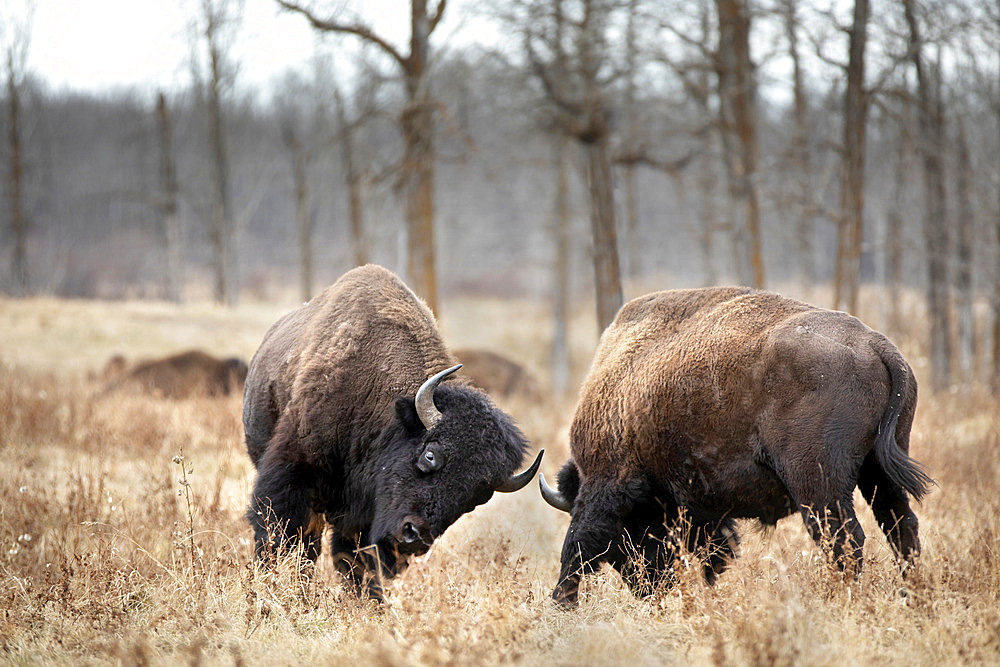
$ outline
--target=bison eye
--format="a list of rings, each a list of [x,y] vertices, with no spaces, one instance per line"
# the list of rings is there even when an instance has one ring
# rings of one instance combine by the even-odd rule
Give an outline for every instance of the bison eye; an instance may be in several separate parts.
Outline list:
[[[428,446],[420,456],[417,462],[417,467],[421,472],[428,473],[438,470],[444,465],[444,456],[437,452],[428,445]]]

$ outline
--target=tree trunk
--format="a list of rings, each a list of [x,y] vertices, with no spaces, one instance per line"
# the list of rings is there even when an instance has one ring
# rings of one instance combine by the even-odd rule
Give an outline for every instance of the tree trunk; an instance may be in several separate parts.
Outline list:
[[[710,140],[706,132],[705,137],[705,147],[699,159],[698,185],[700,206],[699,211],[699,244],[704,274],[704,285],[709,286],[718,284],[718,278],[713,261],[713,237],[717,223],[714,205],[716,173],[712,168],[710,159],[711,151],[708,145]]]
[[[8,195],[12,234],[14,242],[12,265],[14,293],[18,296],[27,296],[29,289],[29,278],[26,245],[27,223],[24,211],[23,180],[23,164],[20,119],[20,93],[16,73],[17,66],[12,51],[8,56],[8,108],[9,112],[8,131],[8,142],[10,154],[10,168],[8,188]]]
[[[959,117],[957,132],[957,172],[956,194],[958,198],[956,287],[958,298],[957,310],[958,318],[959,367],[963,386],[967,386],[975,380],[975,352],[976,342],[973,309],[972,261],[975,223],[972,199],[972,168],[964,125]]]
[[[785,0],[784,7],[785,32],[789,43],[789,55],[792,63],[793,89],[794,131],[789,153],[791,170],[793,175],[795,195],[795,241],[800,280],[804,287],[811,288],[816,280],[813,244],[813,219],[815,208],[813,201],[812,164],[809,146],[808,109],[807,95],[799,50],[799,20],[797,10],[798,0]]]
[[[164,269],[164,298],[175,303],[180,302],[181,269],[180,264],[180,232],[177,212],[178,186],[169,115],[164,94],[160,93],[157,99],[157,119],[159,130],[160,147],[161,185],[162,189],[160,207],[163,218],[163,239],[165,264]]]
[[[210,237],[213,249],[213,262],[215,274],[215,298],[218,303],[234,306],[238,300],[233,252],[234,239],[229,190],[229,167],[225,139],[224,119],[222,108],[222,72],[221,53],[217,44],[215,17],[209,12],[206,31],[210,60],[210,74],[208,104],[210,141],[213,159],[214,199]]]
[[[909,181],[909,166],[913,158],[911,108],[904,95],[904,106],[901,113],[903,119],[900,125],[898,144],[898,153],[896,159],[890,209],[887,214],[885,246],[887,271],[886,276],[889,297],[888,328],[891,335],[899,335],[902,331],[902,319],[900,308],[903,250],[902,238],[903,228],[903,214],[906,207],[906,192]]]
[[[401,122],[405,144],[404,159],[406,186],[405,212],[407,227],[407,273],[411,288],[426,301],[433,312],[438,313],[437,279],[434,234],[434,173],[433,118],[429,91],[425,73],[428,60],[430,27],[426,0],[411,0],[411,48],[408,62],[407,81],[408,105],[403,113]]]
[[[838,222],[838,239],[835,272],[834,308],[843,308],[852,313],[858,313],[858,301],[865,201],[864,181],[866,126],[868,107],[867,93],[865,89],[865,58],[869,12],[869,0],[856,0],[849,42],[849,56],[844,107],[843,152],[840,173],[840,212]]]
[[[403,127],[405,145],[404,160],[406,172],[406,193],[405,212],[407,227],[407,275],[411,287],[436,314],[438,309],[433,222],[434,218],[434,174],[432,132],[432,119],[428,110],[415,101],[410,108],[404,112]]]
[[[993,275],[994,281],[991,307],[992,315],[992,366],[990,383],[994,397],[1000,395],[1000,184],[997,186],[997,209],[994,221],[994,270]],[[998,86],[998,96],[995,110],[997,123],[998,139],[1000,139],[1000,86]],[[1000,10],[1000,2],[997,2],[997,9]],[[993,159],[1000,159],[1000,154]]]
[[[601,332],[611,323],[623,302],[623,295],[618,258],[613,192],[613,181],[606,137],[584,145],[587,156],[587,169],[591,202],[591,213],[593,244],[593,256],[598,327]]]
[[[568,338],[570,299],[571,219],[568,175],[569,153],[569,142],[565,135],[559,134],[557,138],[557,144],[555,153],[556,172],[554,234],[555,247],[553,308],[554,324],[551,367],[552,377],[552,388],[559,397],[565,394],[569,386],[570,360]]]
[[[921,36],[912,0],[903,0],[905,17],[910,31],[909,56],[917,73],[918,109],[918,122],[921,139],[918,146],[923,168],[923,201],[925,246],[928,270],[927,298],[930,321],[930,351],[932,375],[932,390],[937,391],[945,389],[950,382],[951,366],[951,341],[947,292],[947,257],[948,237],[947,233],[943,166],[941,157],[944,149],[943,132],[943,107],[937,85],[932,81],[923,59]]]
[[[720,115],[731,199],[734,203],[734,211],[742,220],[736,238],[740,240],[740,252],[746,255],[740,263],[743,268],[740,279],[748,278],[754,287],[763,288],[765,280],[762,250],[759,202],[756,183],[756,172],[759,149],[757,132],[754,67],[750,58],[749,39],[751,16],[743,0],[716,0],[719,24],[719,40],[715,67],[719,84]]]
[[[309,210],[308,197],[307,165],[308,157],[301,141],[296,135],[290,122],[283,130],[284,140],[290,152],[294,190],[295,194],[300,262],[300,297],[303,302],[311,300],[313,293],[313,267],[311,251],[312,239],[312,228]]]
[[[362,181],[361,175],[358,171],[355,158],[353,129],[348,119],[345,102],[338,88],[334,92],[341,145],[341,159],[347,186],[353,260],[356,266],[361,266],[369,262],[369,253],[364,224]]]
[[[625,276],[635,279],[640,273],[640,245],[638,232],[639,220],[638,206],[637,175],[635,165],[630,163],[623,167],[625,230],[625,242],[626,250],[624,254],[626,266]],[[624,102],[626,121],[624,147],[626,153],[632,153],[635,149],[635,144],[638,122],[636,115],[635,101],[636,83],[635,85],[637,51],[636,38],[637,0],[630,0],[626,34],[626,76]]]

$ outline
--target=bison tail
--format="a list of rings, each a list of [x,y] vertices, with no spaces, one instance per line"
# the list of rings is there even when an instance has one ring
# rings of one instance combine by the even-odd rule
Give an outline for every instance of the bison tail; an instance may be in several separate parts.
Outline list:
[[[890,376],[891,384],[889,399],[881,420],[876,438],[874,452],[880,467],[893,483],[902,488],[914,498],[919,501],[929,492],[929,487],[935,483],[919,463],[908,456],[898,445],[896,439],[896,429],[898,420],[908,396],[911,383],[915,382],[903,357],[887,338],[879,336],[872,342],[872,346],[879,355]]]
[[[557,486],[560,494],[572,505],[578,495],[580,486],[580,481],[579,472],[573,460],[569,459],[560,470],[557,477]]]

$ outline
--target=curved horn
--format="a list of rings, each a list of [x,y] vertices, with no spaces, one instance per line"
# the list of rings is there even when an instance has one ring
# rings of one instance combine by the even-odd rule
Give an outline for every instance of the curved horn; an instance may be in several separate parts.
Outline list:
[[[565,498],[559,491],[550,487],[545,481],[544,474],[539,474],[539,486],[544,500],[553,507],[568,513],[572,511],[572,503]]]
[[[416,393],[415,402],[416,411],[426,430],[431,430],[443,417],[434,404],[433,395],[437,386],[442,380],[462,367],[462,363],[433,375],[423,383]]]
[[[541,449],[538,454],[535,460],[529,468],[519,473],[514,474],[502,484],[497,487],[496,491],[506,493],[518,491],[527,485],[534,476],[537,471],[544,453],[544,449]]]

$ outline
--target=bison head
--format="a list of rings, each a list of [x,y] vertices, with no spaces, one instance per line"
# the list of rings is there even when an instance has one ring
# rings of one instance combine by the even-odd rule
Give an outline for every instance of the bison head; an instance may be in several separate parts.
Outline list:
[[[460,365],[437,374],[426,381],[414,398],[398,398],[395,405],[396,421],[390,445],[385,449],[379,465],[375,511],[370,537],[372,543],[405,555],[425,553],[432,542],[463,514],[488,501],[495,491],[512,492],[524,487],[533,477],[540,463],[542,450],[528,470],[515,474],[527,447],[526,439],[508,415],[496,408],[486,395],[467,387],[437,386],[445,377],[459,369]]]

